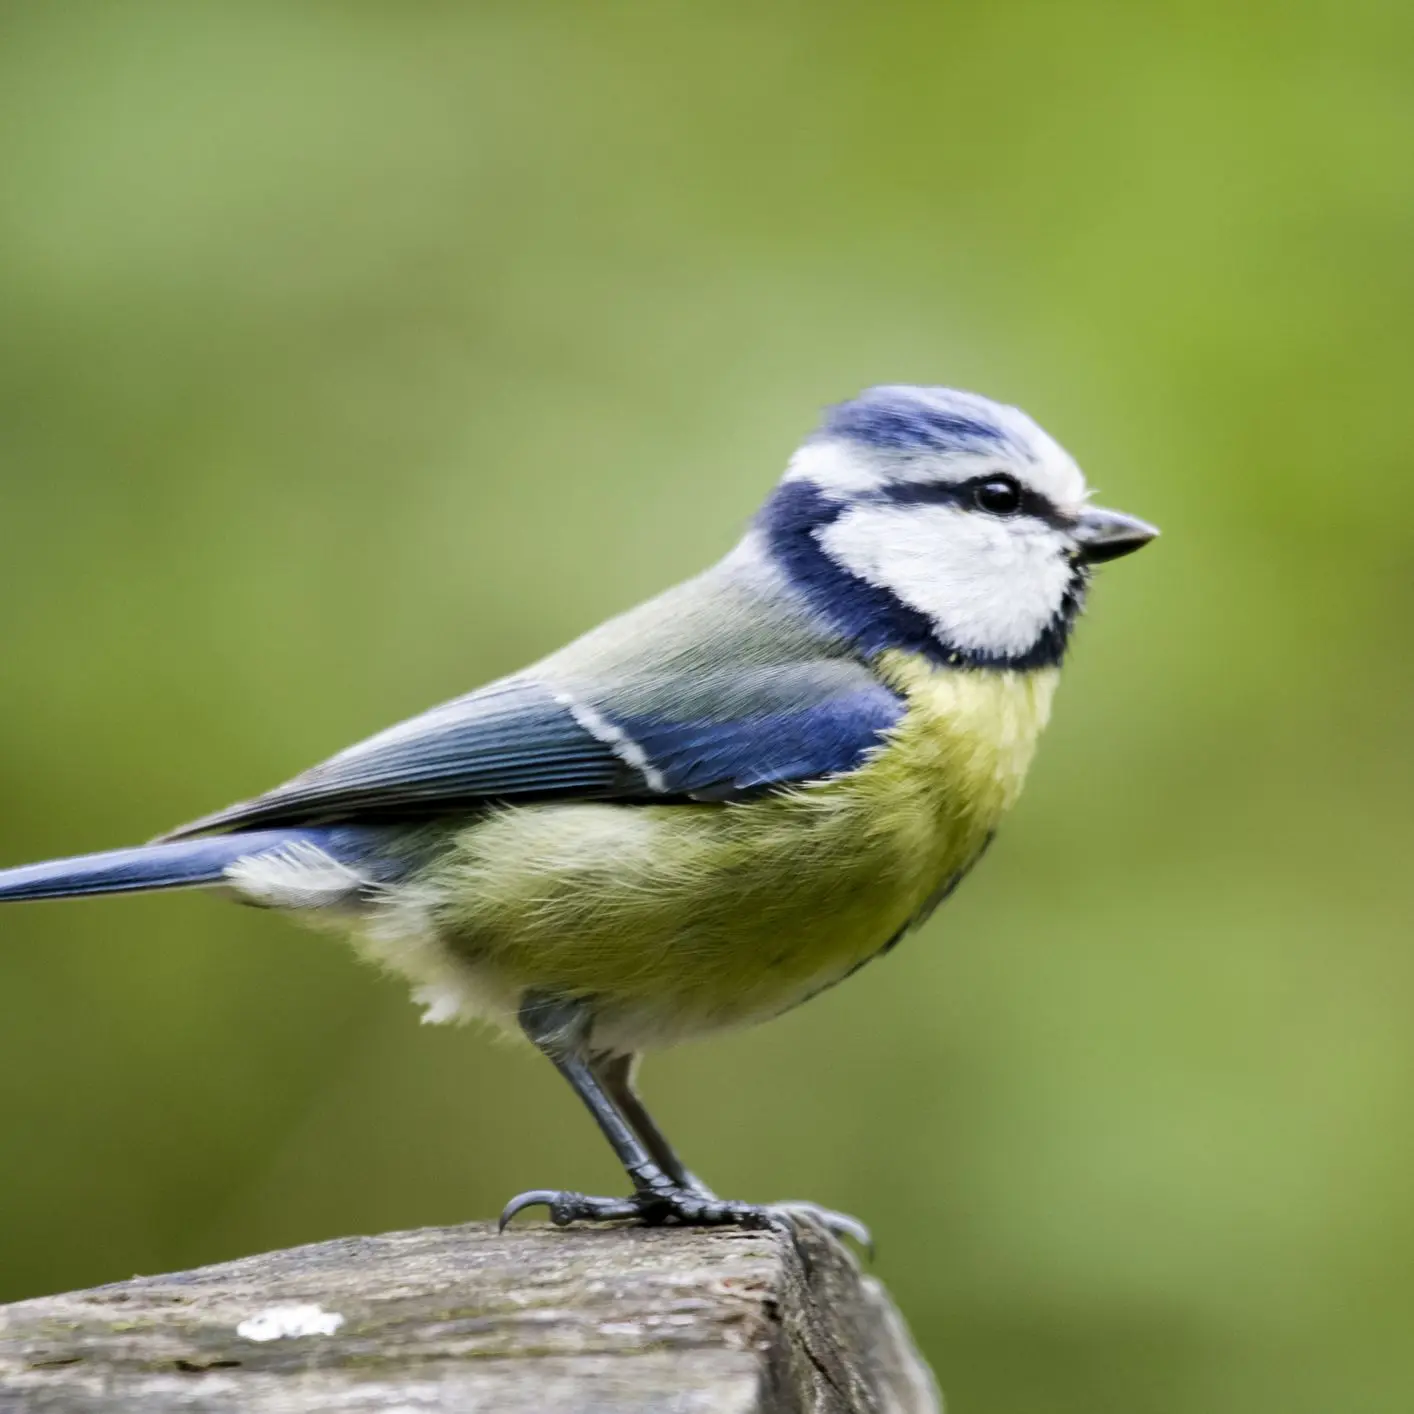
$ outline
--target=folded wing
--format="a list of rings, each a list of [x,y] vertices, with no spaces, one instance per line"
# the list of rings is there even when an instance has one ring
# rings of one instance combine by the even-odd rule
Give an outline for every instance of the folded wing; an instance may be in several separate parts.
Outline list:
[[[814,780],[854,768],[902,714],[903,704],[859,664],[833,660],[761,666],[728,674],[640,674],[627,692],[616,694],[583,682],[525,677],[505,680],[425,713],[354,746],[260,797],[195,821],[165,837],[174,839],[211,831],[436,815],[473,809],[485,803],[574,799],[661,802],[741,799],[764,790]]]

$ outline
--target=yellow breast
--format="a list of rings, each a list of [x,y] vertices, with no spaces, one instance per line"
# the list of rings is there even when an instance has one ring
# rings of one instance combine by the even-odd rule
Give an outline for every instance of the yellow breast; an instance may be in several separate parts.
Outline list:
[[[881,797],[925,799],[935,808],[937,828],[970,825],[989,833],[1019,794],[1041,732],[1047,722],[1058,677],[1056,668],[1029,672],[938,669],[920,656],[889,652],[879,659],[880,676],[906,699],[907,711],[885,746],[869,765],[841,784]]]
[[[892,894],[884,913],[895,930],[921,918],[979,857],[1007,810],[1016,801],[1048,716],[1059,673],[1052,669],[1028,673],[941,670],[921,657],[890,652],[877,665],[883,678],[906,699],[907,712],[864,768],[803,793],[817,791],[848,819],[877,865],[887,861]]]

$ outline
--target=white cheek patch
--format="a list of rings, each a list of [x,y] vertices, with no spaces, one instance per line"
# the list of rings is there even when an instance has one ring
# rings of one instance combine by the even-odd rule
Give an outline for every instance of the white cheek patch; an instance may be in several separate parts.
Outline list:
[[[1001,656],[1019,655],[1031,649],[1062,607],[1071,572],[1063,534],[1030,518],[1000,519],[951,505],[857,505],[815,533],[824,550],[847,571],[928,617],[944,642],[959,648]]]

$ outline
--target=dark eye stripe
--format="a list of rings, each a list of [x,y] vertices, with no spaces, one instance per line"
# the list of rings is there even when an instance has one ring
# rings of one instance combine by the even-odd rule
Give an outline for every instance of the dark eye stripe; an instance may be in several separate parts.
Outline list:
[[[1000,478],[994,474],[980,476],[961,483],[893,483],[883,488],[881,494],[886,501],[893,504],[932,504],[955,505],[965,509],[974,509],[974,493],[977,486]],[[1013,515],[1029,516],[1057,529],[1070,529],[1074,520],[1062,514],[1048,498],[1033,489],[1021,486],[1019,506]]]

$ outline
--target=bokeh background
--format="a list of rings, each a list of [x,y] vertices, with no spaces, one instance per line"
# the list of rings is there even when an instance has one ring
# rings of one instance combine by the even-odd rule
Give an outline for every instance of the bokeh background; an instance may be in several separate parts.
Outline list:
[[[1414,1209],[1411,1198],[1414,503],[1414,9],[1400,3],[1018,0],[1008,4],[169,4],[71,2],[0,10],[0,859],[8,863],[124,843],[272,784],[353,739],[525,662],[723,552],[821,407],[875,381],[951,382],[1023,404],[1075,451],[1106,500],[1161,523],[1163,541],[1102,575],[1027,796],[985,865],[931,925],[884,961],[775,1025],[658,1058],[645,1087],[692,1162],[733,1195],[805,1195],[864,1215],[879,1236],[879,1267],[963,1413],[1407,1410],[1414,1401]],[[7,908],[0,933],[0,1298],[20,1297],[340,1234],[487,1217],[515,1190],[551,1183],[614,1191],[622,1180],[570,1094],[535,1056],[467,1030],[421,1028],[404,995],[330,939],[198,896]]]

